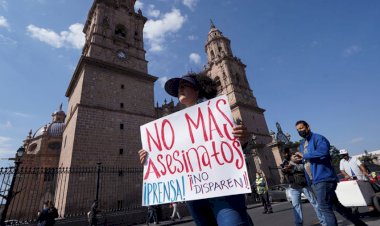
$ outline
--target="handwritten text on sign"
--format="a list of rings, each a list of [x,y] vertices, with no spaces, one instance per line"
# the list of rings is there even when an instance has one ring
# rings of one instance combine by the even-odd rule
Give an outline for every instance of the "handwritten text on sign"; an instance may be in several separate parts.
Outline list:
[[[166,203],[231,195],[251,192],[244,158],[240,142],[232,134],[234,124],[227,99],[224,95],[172,114],[144,125],[140,127],[143,147],[148,153],[148,158],[144,166],[143,183],[143,198],[142,202],[144,206]]]

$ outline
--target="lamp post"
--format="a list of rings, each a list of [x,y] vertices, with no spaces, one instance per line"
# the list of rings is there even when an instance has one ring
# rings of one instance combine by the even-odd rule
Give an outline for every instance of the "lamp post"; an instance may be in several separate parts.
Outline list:
[[[21,163],[20,159],[23,155],[25,151],[25,148],[21,146],[17,151],[16,154],[16,158],[10,158],[6,160],[15,160],[15,165],[14,172],[8,192],[6,196],[6,202],[4,206],[3,210],[1,214],[0,225],[3,226],[5,225],[5,221],[9,206],[13,197],[15,195],[13,191],[14,186],[18,171],[20,163]]]
[[[97,165],[97,170],[96,187],[96,196],[94,201],[91,207],[89,219],[90,226],[97,225],[97,218],[98,208],[99,192],[100,178],[101,162],[98,162]]]

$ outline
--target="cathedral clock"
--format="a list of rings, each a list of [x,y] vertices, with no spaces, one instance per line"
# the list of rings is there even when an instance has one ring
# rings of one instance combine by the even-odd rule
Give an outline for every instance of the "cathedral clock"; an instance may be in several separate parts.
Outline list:
[[[126,59],[127,57],[127,53],[125,51],[121,50],[120,50],[118,51],[117,52],[117,57],[120,59]]]

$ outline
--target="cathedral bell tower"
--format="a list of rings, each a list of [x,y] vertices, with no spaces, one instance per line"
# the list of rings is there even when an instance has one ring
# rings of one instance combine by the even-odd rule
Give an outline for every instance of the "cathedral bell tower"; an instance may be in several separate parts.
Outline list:
[[[257,139],[256,142],[262,144],[268,144],[271,140],[264,115],[265,110],[259,107],[248,82],[245,70],[246,66],[241,60],[233,55],[231,48],[230,40],[223,36],[222,32],[218,30],[211,21],[211,29],[210,29],[205,47],[208,59],[205,69],[206,73],[215,80],[218,86],[218,94],[226,94],[230,104],[233,116],[235,120],[240,119],[247,127],[249,132],[255,135]]]
[[[66,127],[63,138],[63,149],[60,161],[60,166],[93,166],[100,160],[103,165],[128,164],[136,164],[138,157],[135,152],[141,146],[139,138],[139,126],[154,119],[155,114],[154,107],[154,98],[153,87],[157,78],[147,74],[147,64],[143,42],[143,27],[147,19],[143,16],[140,10],[136,13],[134,9],[135,0],[94,0],[84,27],[86,39],[82,55],[67,90],[66,95],[69,99]]]
[[[60,167],[96,167],[96,162],[101,162],[102,166],[141,167],[136,151],[141,148],[140,133],[140,126],[155,119],[154,100],[154,82],[158,79],[148,74],[143,39],[143,29],[147,18],[143,16],[141,10],[135,12],[134,8],[135,0],[94,0],[83,30],[85,34],[85,43],[82,54],[68,87],[66,94],[69,100],[59,164]],[[59,181],[58,194],[64,193],[63,202],[59,210],[68,213],[73,207],[78,206],[74,197],[81,197],[85,200],[89,199],[89,206],[94,199],[85,193],[79,195],[77,191],[86,191],[78,188],[86,186],[93,186],[93,178],[81,178],[81,184],[69,180]],[[110,197],[112,196],[123,195],[123,191],[116,191],[109,196],[112,200],[122,199],[122,197]],[[128,178],[115,178],[115,180],[127,180]]]
[[[143,73],[147,73],[147,62],[145,59],[145,52],[143,42],[143,31],[144,25],[147,20],[142,14],[140,10],[136,14],[134,11],[135,0],[96,0],[90,11],[85,25],[83,30],[86,36],[86,42],[83,51],[83,55],[92,59],[115,64],[122,67],[131,68]]]
[[[256,137],[256,141],[255,154],[253,158],[248,155],[246,159],[250,180],[253,181],[256,170],[262,171],[267,179],[268,184],[273,185],[279,182],[279,174],[276,163],[276,159],[281,157],[271,149],[272,138],[269,133],[264,114],[265,110],[259,107],[248,82],[245,70],[246,66],[240,59],[233,55],[231,48],[230,40],[223,36],[222,32],[218,30],[211,21],[211,28],[209,32],[205,48],[207,55],[208,61],[205,67],[205,71],[209,76],[215,80],[218,86],[218,94],[226,94],[230,104],[233,116],[236,121],[241,120],[251,134]]]

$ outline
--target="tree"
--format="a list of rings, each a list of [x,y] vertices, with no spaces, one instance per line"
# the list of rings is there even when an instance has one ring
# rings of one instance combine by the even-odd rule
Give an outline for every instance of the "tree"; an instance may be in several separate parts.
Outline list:
[[[374,160],[376,160],[379,158],[371,153],[367,153],[369,152],[366,150],[364,150],[364,155],[358,158],[364,165],[368,167],[371,166],[375,165]]]
[[[332,164],[336,172],[336,173],[340,173],[339,164],[340,166],[340,160],[341,160],[340,158],[339,149],[338,149],[333,145],[331,145],[330,148],[330,153],[332,161]]]

